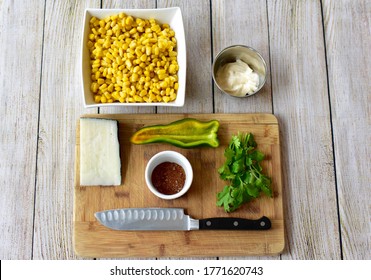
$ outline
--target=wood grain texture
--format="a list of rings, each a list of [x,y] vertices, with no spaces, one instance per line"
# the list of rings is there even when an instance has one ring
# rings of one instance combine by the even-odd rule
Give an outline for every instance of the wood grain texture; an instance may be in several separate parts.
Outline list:
[[[30,259],[32,255],[32,241],[34,206],[34,197],[36,166],[36,157],[37,145],[41,63],[44,3],[39,1],[29,1],[25,3],[10,1],[0,1],[0,78],[1,82],[0,105],[0,194],[0,211],[1,215],[0,224],[0,259]],[[30,9],[34,13],[29,13]]]
[[[279,131],[277,121],[273,115],[243,114],[143,114],[123,114],[121,115],[88,115],[92,117],[99,117],[118,120],[121,155],[123,185],[114,187],[91,186],[85,187],[79,185],[79,176],[75,176],[74,233],[75,250],[78,255],[94,257],[183,257],[267,255],[280,253],[284,247],[284,219],[283,214]],[[99,224],[94,217],[94,212],[111,209],[129,207],[178,207],[185,208],[186,212],[196,219],[211,217],[239,217],[255,219],[265,215],[271,219],[273,224],[272,229],[265,231],[205,231],[177,232],[165,231],[161,232],[125,231],[110,230]],[[267,175],[271,177],[274,194],[273,198],[261,197],[242,207],[231,214],[225,213],[223,208],[216,206],[216,194],[223,189],[225,182],[218,177],[216,169],[224,163],[224,151],[233,135],[242,130],[253,132],[259,148],[266,156],[263,167]],[[204,148],[182,149],[164,144],[140,145],[132,145],[129,140],[132,134],[142,126],[174,121],[186,117],[192,117],[202,120],[218,119],[220,123],[218,135],[221,145],[217,148]],[[190,191],[179,199],[168,201],[157,198],[147,189],[144,177],[144,171],[147,163],[154,154],[164,150],[175,150],[185,155],[193,166],[194,178]],[[76,149],[76,169],[75,174],[79,174],[79,132],[77,128]]]
[[[330,93],[336,165],[337,185],[339,200],[339,209],[341,225],[342,251],[344,259],[371,259],[371,205],[368,198],[371,191],[371,165],[370,161],[371,155],[371,96],[370,92],[371,60],[370,56],[371,42],[370,20],[371,10],[371,2],[366,1],[323,1],[324,21],[328,64],[329,86]]]
[[[327,88],[325,54],[322,27],[321,7],[319,1],[268,1],[268,8],[273,98],[274,111],[281,125],[282,153],[283,157],[285,210],[287,218],[287,239],[288,253],[281,257],[285,259],[340,259],[339,230],[337,211],[335,182],[329,107]]]
[[[219,52],[225,48],[232,45],[246,45],[254,48],[259,51],[265,60],[267,65],[267,79],[266,83],[259,93],[246,98],[237,98],[229,96],[223,93],[214,84],[214,109],[216,113],[244,113],[249,112],[253,113],[258,112],[272,113],[270,69],[267,12],[265,1],[253,0],[254,1],[236,0],[232,1],[216,0],[212,0],[212,12],[213,60]]]
[[[187,61],[185,105],[181,108],[159,107],[156,112],[163,113],[213,113],[213,99],[211,81],[211,44],[210,21],[210,0],[174,0],[170,1],[160,0],[156,2],[159,8],[176,6],[181,8],[185,32]]]
[[[74,150],[75,128],[76,119],[84,112],[97,113],[96,109],[84,111],[82,101],[81,90],[80,64],[75,61],[79,61],[82,30],[83,11],[87,7],[99,7],[99,1],[85,3],[78,1],[46,1],[45,20],[44,45],[41,86],[41,98],[38,161],[35,213],[34,248],[33,259],[75,259],[72,244],[73,181],[74,175]]]

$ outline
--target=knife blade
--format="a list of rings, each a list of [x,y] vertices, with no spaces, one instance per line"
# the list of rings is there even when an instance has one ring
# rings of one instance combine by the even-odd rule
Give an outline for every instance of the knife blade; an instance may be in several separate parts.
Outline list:
[[[184,213],[184,209],[180,208],[124,208],[122,209],[116,209],[100,211],[95,213],[95,217],[102,225],[115,230],[125,230],[129,231],[134,230],[155,231],[174,230],[181,230],[185,231],[194,230],[266,230],[271,228],[271,220],[265,216],[255,220],[241,218],[223,217],[210,218],[197,220],[192,218]]]

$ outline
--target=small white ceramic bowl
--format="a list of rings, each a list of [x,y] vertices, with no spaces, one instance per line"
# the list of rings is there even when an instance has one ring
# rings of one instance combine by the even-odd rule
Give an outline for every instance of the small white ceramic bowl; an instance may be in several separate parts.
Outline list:
[[[83,97],[85,108],[102,107],[119,107],[142,106],[165,106],[180,107],[184,105],[185,97],[186,75],[186,48],[184,28],[181,11],[179,7],[170,7],[172,8],[150,9],[85,9],[83,33],[81,49],[82,55],[82,75]],[[154,19],[162,24],[167,23],[174,30],[177,43],[177,59],[179,67],[178,76],[178,83],[179,87],[177,91],[177,96],[176,100],[168,103],[163,102],[153,103],[121,103],[117,102],[111,103],[97,103],[94,101],[93,94],[91,91],[91,70],[89,50],[87,46],[88,38],[90,31],[89,21],[94,16],[100,19],[103,19],[109,16],[122,13],[143,19]]]
[[[151,192],[155,195],[160,198],[169,200],[178,198],[184,195],[189,189],[192,183],[193,179],[193,172],[192,167],[188,159],[181,154],[177,152],[173,151],[162,151],[153,156],[149,161],[146,167],[145,174],[145,180],[148,187]],[[164,162],[171,162],[179,164],[183,168],[185,172],[185,176],[186,176],[184,185],[181,191],[172,195],[168,195],[161,193],[153,186],[151,178],[152,177],[152,173],[156,166]]]

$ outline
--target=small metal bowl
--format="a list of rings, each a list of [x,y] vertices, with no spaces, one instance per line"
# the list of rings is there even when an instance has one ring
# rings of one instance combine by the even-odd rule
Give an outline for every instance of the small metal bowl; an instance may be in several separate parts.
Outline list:
[[[266,81],[266,75],[267,69],[265,61],[259,52],[252,48],[247,46],[241,45],[234,45],[224,49],[218,53],[213,63],[212,68],[212,73],[213,79],[218,88],[224,93],[230,96],[237,97],[245,97],[253,95],[257,93],[264,85]],[[237,58],[238,59],[248,64],[251,69],[258,74],[259,78],[259,83],[257,88],[254,92],[246,94],[242,96],[237,96],[232,94],[221,87],[218,83],[216,78],[218,70],[223,66],[228,63],[236,62]]]

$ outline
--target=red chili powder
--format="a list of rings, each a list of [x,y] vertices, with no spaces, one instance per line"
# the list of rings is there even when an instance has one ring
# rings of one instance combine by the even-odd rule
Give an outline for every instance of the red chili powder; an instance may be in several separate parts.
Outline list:
[[[186,177],[184,169],[180,165],[176,163],[170,162],[163,162],[154,168],[151,179],[154,186],[160,193],[164,194],[169,195],[177,193],[181,191],[184,185]]]

